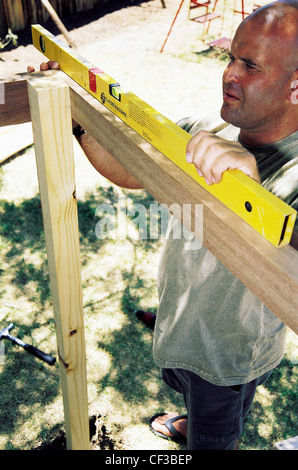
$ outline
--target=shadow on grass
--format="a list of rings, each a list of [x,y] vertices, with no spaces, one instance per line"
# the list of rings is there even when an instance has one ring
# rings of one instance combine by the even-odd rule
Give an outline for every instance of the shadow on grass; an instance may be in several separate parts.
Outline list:
[[[37,360],[23,351],[20,352],[18,347],[6,342],[5,345],[5,365],[2,369],[0,376],[0,388],[1,392],[0,401],[0,437],[5,435],[11,437],[2,450],[11,450],[16,449],[12,442],[15,434],[20,432],[19,427],[24,420],[29,421],[35,414],[41,403],[44,406],[51,404],[59,392],[59,384],[58,369],[52,368],[49,372],[49,366],[42,362]],[[33,327],[39,327],[36,322]],[[27,440],[31,441],[29,435]]]
[[[122,285],[120,295],[120,311],[127,316],[120,329],[112,329],[97,341],[97,347],[107,352],[111,360],[109,368],[103,377],[97,381],[98,394],[111,387],[120,395],[124,403],[133,406],[149,403],[153,396],[160,409],[148,409],[148,415],[144,419],[147,424],[151,415],[164,409],[171,402],[174,409],[181,406],[182,401],[179,395],[162,385],[152,358],[152,331],[136,319],[135,312],[139,307],[142,300],[142,293],[152,287],[140,276],[135,259],[130,268],[121,268]],[[24,296],[32,306],[32,312],[22,323],[20,317],[18,321],[14,321],[16,336],[33,338],[33,332],[41,327],[47,327],[51,335],[55,335],[54,320],[50,315],[46,316],[44,312],[51,302],[45,243],[39,196],[17,204],[0,200],[0,218],[1,268],[0,297],[1,301],[5,300],[6,290],[13,286],[16,296]],[[1,366],[0,385],[0,434],[8,437],[5,449],[20,448],[13,443],[13,436],[24,422],[34,418],[36,411],[54,402],[59,393],[59,378],[58,367],[52,368],[10,344],[5,345],[5,364]],[[285,359],[273,373],[264,386],[270,397],[271,403],[265,405],[257,398],[246,423],[240,445],[242,449],[268,449],[268,442],[275,442],[281,438],[293,437],[297,431],[296,377],[293,364]],[[95,234],[95,226],[98,220],[95,214],[98,204],[116,204],[118,196],[112,187],[105,190],[100,188],[83,201],[78,201],[79,232],[81,249],[82,265],[87,265],[91,254],[99,257],[108,239],[99,240]],[[96,430],[99,441],[108,448],[114,448],[114,440],[98,417],[92,418],[90,426]],[[62,423],[58,424],[48,429],[45,416],[45,424],[39,435],[38,439],[50,445],[49,440],[57,438],[60,443]],[[147,207],[155,201],[146,193],[128,193],[127,198],[131,204],[142,204]],[[145,239],[133,243],[150,255],[156,248],[155,241]],[[36,447],[36,440],[26,436],[27,441],[24,446]],[[1,329],[11,320],[8,315],[2,315]],[[147,385],[153,381],[156,385],[154,394]],[[132,213],[132,223],[135,217]],[[41,446],[45,449],[51,447]]]
[[[19,294],[29,295],[35,292],[34,296],[29,299],[42,309],[51,298],[49,286],[49,278],[45,239],[39,194],[37,196],[17,204],[0,199],[0,235],[2,252],[1,256],[2,260],[0,271],[1,275],[9,273],[9,281],[19,292]],[[105,241],[97,238],[94,231],[97,220],[95,216],[95,210],[98,204],[105,202],[113,202],[109,196],[109,190],[106,195],[104,189],[99,189],[96,195],[90,195],[86,202],[78,201],[79,234],[82,258],[84,263],[84,257],[89,251],[98,252]],[[5,286],[1,286],[0,299],[5,293]],[[33,285],[29,293],[28,284]]]
[[[40,197],[38,196],[25,200],[18,204],[4,200],[0,200],[0,221],[1,260],[0,275],[17,290],[19,295],[26,295],[41,309],[51,300],[45,238],[42,220]],[[86,200],[82,201],[78,200],[78,217],[81,260],[83,265],[88,262],[88,254],[93,253],[100,255],[101,248],[108,242],[111,237],[108,233],[100,239],[95,232],[96,226],[102,214],[96,215],[96,209],[100,206],[106,206],[117,207],[118,197],[111,186],[107,189],[100,188],[94,193],[88,194]],[[136,206],[148,207],[155,200],[145,192],[138,195],[128,194],[127,200]],[[154,241],[145,236],[144,240],[140,239],[141,248],[148,250],[154,249]],[[131,219],[137,230],[141,227],[132,219],[137,219],[136,214],[131,214],[125,206],[126,216]],[[6,286],[1,284],[0,298],[5,296]],[[105,212],[104,218],[112,217]],[[158,224],[158,213],[154,222]],[[31,286],[29,291],[28,284]]]
[[[10,311],[6,314],[2,311],[0,330],[12,320],[15,326],[15,335],[34,345],[33,332],[42,327],[47,327],[49,335],[55,336],[54,318],[46,311],[51,309],[51,298],[45,239],[42,220],[40,197],[36,196],[17,203],[0,200],[0,223],[1,262],[0,299],[3,306],[9,294],[16,302],[19,297],[24,298],[32,310],[29,315],[25,311],[23,324],[19,316],[17,321]],[[38,405],[42,409],[53,402],[59,393],[59,374],[57,365],[51,368],[8,341],[5,345],[5,362],[1,367],[0,386],[0,436],[4,435],[8,438],[4,449],[17,449],[13,436],[23,422],[33,419]],[[131,292],[145,282],[133,273],[123,270],[122,277],[125,282],[122,306],[128,320],[121,330],[116,331],[104,338],[99,346],[111,352],[113,358],[111,367],[112,379],[108,373],[99,385],[99,390],[103,390],[110,384],[123,395],[123,400],[127,402],[146,399],[148,392],[145,381],[151,376],[153,366],[151,346],[142,336],[147,332],[146,327],[137,320],[133,310],[140,300],[134,297],[130,299]],[[101,256],[100,251],[109,240],[96,238],[95,229],[98,218],[94,213],[99,204],[117,204],[118,197],[111,186],[108,190],[100,188],[92,194],[87,195],[84,201],[78,201],[78,213],[79,231],[82,266],[88,265],[90,255]],[[49,440],[54,436],[60,442],[62,424],[58,424],[49,430],[46,423],[38,438]],[[147,205],[154,200],[145,192],[141,194],[127,196],[131,203]],[[99,417],[96,417],[96,429],[102,445],[111,446],[112,440],[108,438],[104,425],[98,425]],[[146,251],[155,248],[149,240],[141,240],[142,248]],[[31,445],[30,438],[26,436],[26,448]],[[140,360],[135,362],[136,355]],[[34,344],[42,349],[42,345]]]
[[[271,450],[275,449],[273,444],[279,441],[293,437],[297,435],[298,415],[297,390],[297,371],[294,365],[285,357],[274,370],[263,386],[266,398],[264,403],[262,395],[257,393],[253,404],[244,427],[244,432],[241,438],[240,449],[247,448],[262,450]]]

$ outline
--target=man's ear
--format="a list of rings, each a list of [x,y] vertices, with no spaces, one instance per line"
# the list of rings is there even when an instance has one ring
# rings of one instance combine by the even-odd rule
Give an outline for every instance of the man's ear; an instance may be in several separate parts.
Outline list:
[[[289,100],[294,104],[298,104],[298,79],[293,81],[292,81],[291,85],[291,89],[289,95]]]

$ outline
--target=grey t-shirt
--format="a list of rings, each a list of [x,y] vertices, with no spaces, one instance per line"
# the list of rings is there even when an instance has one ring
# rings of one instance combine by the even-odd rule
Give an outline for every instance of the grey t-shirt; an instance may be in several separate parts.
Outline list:
[[[212,255],[206,248],[196,241],[192,234],[183,229],[184,237],[174,238],[172,233],[179,233],[177,229],[180,224],[176,219],[171,218],[160,260],[158,279],[159,306],[155,328],[153,351],[154,359],[158,366],[165,368],[182,368],[196,373],[204,379],[218,385],[233,385],[248,382],[260,376],[274,367],[281,361],[284,351],[286,332],[285,325]],[[298,208],[298,131],[287,138],[268,146],[248,149],[255,155],[260,173],[262,185],[289,204]],[[185,119],[178,124],[193,135],[200,129],[212,131],[229,140],[238,140],[239,130],[218,120],[195,120]]]

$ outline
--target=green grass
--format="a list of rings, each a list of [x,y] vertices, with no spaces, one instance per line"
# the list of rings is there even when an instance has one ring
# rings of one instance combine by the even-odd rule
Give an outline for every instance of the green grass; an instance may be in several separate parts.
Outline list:
[[[148,421],[154,413],[166,410],[184,411],[182,398],[164,385],[159,377],[159,371],[152,359],[152,331],[135,318],[135,309],[146,309],[156,312],[158,305],[156,279],[161,240],[139,240],[132,237],[99,240],[94,233],[98,219],[95,215],[97,206],[104,203],[117,203],[120,197],[126,197],[128,205],[155,202],[146,191],[128,192],[111,185],[90,170],[90,165],[79,157],[77,165],[79,223],[82,270],[82,278],[87,360],[89,415],[97,417],[97,448],[112,449],[180,449],[178,445],[155,437],[148,428]],[[13,321],[15,335],[57,357],[55,331],[52,307],[43,226],[35,170],[33,150],[30,149],[21,156],[0,168],[0,268],[0,328]],[[54,441],[63,431],[63,410],[59,379],[58,365],[51,367],[31,356],[16,345],[6,342],[4,362],[0,367],[0,449],[33,449]],[[239,449],[272,449],[274,442],[297,435],[297,368],[294,364],[298,338],[290,333],[285,358],[264,386],[260,387],[255,402],[244,429]],[[137,234],[132,215],[127,218],[128,233]]]

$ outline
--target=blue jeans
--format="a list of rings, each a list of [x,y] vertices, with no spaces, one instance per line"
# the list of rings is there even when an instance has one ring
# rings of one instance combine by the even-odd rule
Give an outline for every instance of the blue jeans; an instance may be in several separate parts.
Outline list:
[[[272,372],[270,371],[258,378],[248,383],[234,386],[220,386],[212,384],[204,380],[194,373],[183,369],[162,369],[162,377],[165,383],[173,389],[183,394],[188,416],[187,445],[188,450],[234,450],[238,439],[242,432],[243,423],[249,411],[253,401],[257,386],[263,384]]]

